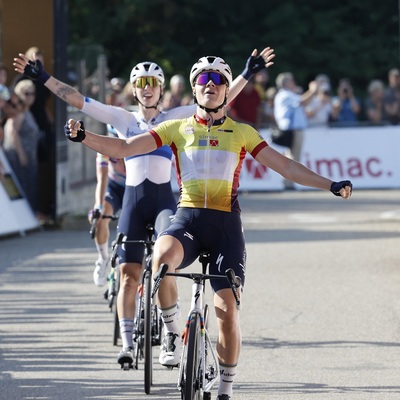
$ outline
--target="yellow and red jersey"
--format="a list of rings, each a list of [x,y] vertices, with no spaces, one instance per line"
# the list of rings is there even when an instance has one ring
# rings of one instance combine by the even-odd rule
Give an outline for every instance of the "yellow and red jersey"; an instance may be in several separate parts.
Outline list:
[[[214,125],[209,129],[203,120],[196,116],[185,119],[171,120],[161,124],[152,129],[151,132],[159,147],[168,143],[175,155],[178,181],[180,188],[180,207],[206,208],[224,211],[239,211],[239,206],[237,200],[240,173],[246,152],[255,157],[261,149],[268,145],[259,133],[249,125],[236,122],[229,118],[225,119],[221,125]]]

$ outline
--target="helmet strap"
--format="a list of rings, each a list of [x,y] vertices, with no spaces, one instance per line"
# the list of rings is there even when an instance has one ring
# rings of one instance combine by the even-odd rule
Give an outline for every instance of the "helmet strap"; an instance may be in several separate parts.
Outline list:
[[[225,95],[225,98],[222,104],[216,108],[208,108],[199,104],[195,95],[194,96],[194,103],[198,105],[198,107],[204,110],[208,113],[216,113],[226,105],[227,101],[227,97]]]

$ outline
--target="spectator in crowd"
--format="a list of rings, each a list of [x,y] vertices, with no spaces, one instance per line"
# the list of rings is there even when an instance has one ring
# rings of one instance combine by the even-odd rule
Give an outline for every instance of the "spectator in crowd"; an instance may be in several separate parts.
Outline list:
[[[325,80],[314,80],[315,84],[317,88],[317,92],[312,98],[309,103],[305,108],[309,128],[310,127],[323,126],[327,127],[332,113],[332,99],[330,91],[330,87],[329,83]]]
[[[2,110],[5,105],[7,101],[10,97],[10,93],[8,88],[4,85],[0,84],[0,111]]]
[[[165,91],[163,96],[162,103],[162,108],[164,111],[172,109],[181,106],[191,104],[192,100],[191,96],[185,95],[185,79],[182,75],[176,74],[170,79],[169,86],[170,86],[169,90]]]
[[[305,108],[309,103],[317,91],[317,85],[315,81],[311,82],[308,90],[299,95],[299,88],[291,72],[285,72],[279,74],[276,79],[276,86],[278,90],[274,102],[274,112],[275,118],[279,132],[279,139],[272,137],[273,142],[287,146],[290,150],[290,155],[294,160],[299,161],[300,159],[301,148],[303,139],[303,132],[307,125],[307,117],[305,112]]]
[[[20,184],[34,213],[37,209],[37,179],[38,171],[37,146],[40,133],[37,125],[32,115],[29,110],[29,105],[24,103],[20,97],[15,92],[13,92],[4,109],[7,118],[4,127],[4,135],[3,148],[8,161]],[[19,85],[25,85],[22,81],[16,87],[19,93],[26,90]]]
[[[269,80],[269,74],[267,69],[259,71],[257,74],[254,75],[254,86],[256,90],[257,90],[262,101],[266,101],[266,91],[268,86]]]
[[[41,134],[38,145],[38,178],[37,182],[39,195],[37,205],[40,222],[45,226],[48,224],[51,225],[55,215],[55,202],[56,186],[55,163],[55,136],[53,124],[54,124],[53,115],[49,107],[51,92],[44,86],[34,81],[36,95],[35,100],[30,110],[41,132]],[[25,54],[29,59],[33,59],[33,53],[44,65],[44,56],[42,51],[38,47],[34,46],[28,49]],[[26,76],[20,75],[16,79],[14,86],[21,80],[30,80]]]
[[[7,103],[7,102],[10,98],[10,94],[8,88],[0,83],[0,131],[0,146],[4,138],[3,124],[4,126],[3,119],[3,109]]]
[[[126,83],[124,79],[116,77],[115,77],[110,80],[110,81],[105,100],[106,104],[113,105],[121,107],[126,107],[127,105],[123,90]]]
[[[369,83],[367,91],[368,95],[365,100],[365,104],[364,108],[367,121],[373,124],[382,124],[389,123],[384,108],[384,102],[385,86],[383,82],[378,79],[374,79]]]
[[[385,92],[384,99],[384,110],[391,124],[395,125],[399,124],[400,120],[400,69],[394,68],[389,71],[388,76],[388,87]]]
[[[353,125],[357,124],[362,110],[360,100],[356,98],[350,80],[345,78],[340,80],[337,90],[337,96],[334,97],[332,101],[333,108],[332,113],[332,120],[344,126],[349,125]]]
[[[227,115],[238,122],[246,123],[250,125],[258,130],[261,124],[262,114],[262,108],[261,99],[258,92],[255,88],[254,83],[254,77],[248,80],[248,82],[243,89],[231,103],[227,107]]]
[[[0,85],[7,86],[8,74],[8,69],[5,64],[1,63],[0,64]]]
[[[264,99],[265,99],[262,103],[262,125],[266,127],[275,127],[276,123],[274,113],[274,100],[277,92],[277,88],[275,87],[269,87],[265,92]]]
[[[331,93],[332,90],[331,81],[328,75],[323,73],[319,73],[315,78],[315,80],[319,86],[320,85],[325,84],[327,88]]]
[[[133,95],[132,86],[131,82],[129,80],[125,85],[122,91],[122,95],[124,99],[125,104],[125,108],[130,108],[136,104],[138,104],[137,103]]]

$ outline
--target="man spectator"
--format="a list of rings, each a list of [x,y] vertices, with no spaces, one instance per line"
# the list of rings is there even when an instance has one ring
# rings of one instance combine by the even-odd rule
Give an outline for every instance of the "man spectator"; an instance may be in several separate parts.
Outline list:
[[[311,100],[316,93],[318,87],[315,81],[311,82],[308,90],[299,95],[299,89],[295,81],[293,74],[289,72],[279,73],[276,79],[276,86],[278,90],[274,102],[274,113],[276,122],[280,132],[283,135],[287,135],[292,137],[288,144],[291,153],[291,157],[296,161],[300,160],[301,147],[303,139],[303,131],[307,126],[307,117],[304,108]]]
[[[319,84],[316,80],[317,84],[317,91],[316,95],[314,95],[309,103],[305,108],[306,115],[308,120],[308,126],[313,127],[320,126],[327,127],[332,113],[332,99],[330,91],[330,85],[325,81],[321,81]]]
[[[398,68],[394,68],[389,71],[388,76],[388,87],[385,92],[384,99],[384,110],[391,124],[395,125],[399,124],[400,120],[400,72]]]

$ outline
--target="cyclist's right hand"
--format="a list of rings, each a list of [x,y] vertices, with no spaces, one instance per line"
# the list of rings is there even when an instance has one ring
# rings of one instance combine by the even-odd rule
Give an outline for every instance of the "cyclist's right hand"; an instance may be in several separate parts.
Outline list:
[[[82,120],[76,121],[72,119],[69,119],[66,123],[64,127],[64,133],[66,137],[70,140],[74,142],[82,142],[85,138],[86,136],[84,124]]]

